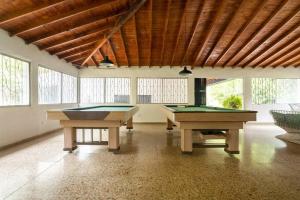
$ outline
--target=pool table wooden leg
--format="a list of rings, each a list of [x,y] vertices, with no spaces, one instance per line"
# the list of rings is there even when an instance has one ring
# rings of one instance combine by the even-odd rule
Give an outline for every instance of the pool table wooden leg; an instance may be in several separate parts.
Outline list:
[[[127,129],[130,129],[128,130],[133,129],[133,124],[132,120],[133,122],[132,116],[127,122]]]
[[[227,131],[226,138],[226,142],[227,146],[224,150],[228,153],[233,154],[239,154],[239,130],[237,129],[230,129]]]
[[[192,153],[192,130],[190,129],[181,129],[181,149],[182,153]]]
[[[119,127],[110,127],[109,130],[109,140],[108,138],[109,151],[118,151],[120,149],[119,140]]]
[[[171,120],[167,119],[167,130],[173,130],[173,124]]]
[[[66,151],[69,151],[70,153],[77,148],[76,141],[76,129],[72,127],[65,127],[64,130],[64,149],[62,150]]]

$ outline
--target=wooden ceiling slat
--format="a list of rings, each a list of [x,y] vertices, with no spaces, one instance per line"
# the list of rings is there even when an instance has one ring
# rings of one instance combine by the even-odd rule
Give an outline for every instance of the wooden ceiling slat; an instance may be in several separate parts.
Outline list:
[[[276,26],[267,34],[255,45],[248,50],[240,59],[241,61],[250,56],[250,54],[265,42],[272,36],[277,32],[285,25],[297,15],[300,10],[300,6],[299,6],[286,17]],[[291,32],[298,28],[300,24],[300,20],[295,26],[291,28],[288,32]],[[251,61],[251,60],[246,61],[241,67],[243,68],[247,66]],[[280,39],[282,39],[289,33],[285,32],[284,32],[281,37],[281,38],[276,40],[276,41],[280,41]],[[254,54],[256,55],[252,55],[252,57],[255,57],[258,53]]]
[[[238,4],[237,6],[229,17],[227,21],[225,23],[225,27],[224,31],[221,32],[217,37],[215,41],[210,49],[204,58],[200,65],[201,66],[202,66],[206,65],[207,61],[209,58],[211,54],[214,50],[215,48],[218,44],[221,39],[224,35],[224,34],[228,28],[230,23],[232,23],[232,21],[236,16],[240,10],[241,7],[243,2],[246,2],[242,0],[234,2]]]
[[[275,9],[264,22],[260,24],[258,28],[252,33],[239,49],[239,52],[237,54],[233,54],[223,65],[224,66],[228,64],[231,60],[239,54],[240,51],[241,53],[243,48],[244,49],[255,37],[274,17],[275,16],[276,16],[281,9],[287,4],[288,0],[282,0],[279,5],[277,5]],[[241,57],[235,61],[234,62],[232,66],[234,66],[234,67],[242,61],[243,57]]]
[[[7,15],[1,16],[0,21],[0,25],[11,22],[11,21],[20,19],[26,16],[42,10],[45,9],[52,7],[61,3],[65,1],[63,0],[54,0],[50,1],[43,1],[38,3],[34,6],[32,7],[28,7],[25,9],[17,11],[9,12],[8,11]]]
[[[295,50],[300,47],[300,37],[298,37],[297,40],[293,41],[294,42],[287,45],[286,46],[284,42],[280,47],[282,47],[281,49],[278,47],[279,50],[277,51],[273,54],[265,59],[263,59],[265,60],[258,65],[262,65],[263,67],[267,66],[272,62],[275,60],[278,60],[283,56]],[[255,66],[259,66],[257,65],[252,65]]]
[[[85,59],[85,57],[79,57],[81,58],[73,59],[75,61],[69,61],[65,60],[69,63],[75,64],[78,69],[80,69],[81,63],[81,61]]]
[[[107,40],[111,38],[114,34],[115,33],[120,30],[121,27],[133,16],[143,5],[147,0],[140,0],[132,6],[124,17],[120,19],[120,20],[112,30],[108,36],[103,40],[99,40],[99,41],[95,46],[94,50],[92,52],[86,59],[82,64],[83,66],[90,58],[97,50],[97,49],[101,48],[101,47]]]
[[[294,62],[298,61],[298,60],[300,57],[300,50],[297,51],[297,52],[292,55],[291,55],[282,61],[278,63],[277,62],[275,66],[272,67],[275,68],[276,66],[280,66],[280,65],[285,67],[285,68],[289,66]]]
[[[245,22],[238,30],[227,45],[226,46],[222,52],[214,62],[212,65],[213,68],[223,57],[224,57],[228,54],[229,50],[237,40],[245,31],[252,21],[257,15],[262,8],[263,8],[267,1],[265,0],[261,0],[260,2],[259,0],[257,6],[252,10],[254,10],[252,13]],[[223,67],[225,66],[224,64]]]
[[[279,43],[277,41],[269,45],[267,45],[267,48],[262,51],[256,58],[255,56],[252,62],[257,59],[259,60],[251,64],[252,66],[255,65],[257,66],[263,63],[267,60],[274,56],[283,50],[291,45],[295,42],[300,39],[300,33],[298,34],[297,34],[288,39],[285,43],[280,44],[282,45],[275,46]],[[278,41],[282,41],[286,36],[289,36],[290,32],[290,31],[286,34],[288,35],[283,34],[283,37],[280,36]],[[274,48],[272,47],[277,46]],[[262,59],[261,57],[262,55]]]
[[[290,66],[294,66],[295,67],[299,66],[300,60],[300,55],[296,57],[292,60],[291,60],[288,62],[282,64],[285,68]]]
[[[97,68],[98,66],[99,68],[99,64],[93,55],[91,58],[91,59]]]
[[[138,32],[137,27],[136,18],[134,14],[133,18],[134,24],[133,22],[134,26],[133,31],[134,32],[135,40],[135,44],[137,49],[136,54],[137,52],[136,58],[137,56],[137,63],[139,67],[140,65],[140,49],[139,51],[140,47],[139,49],[138,37],[137,30]]]
[[[265,52],[276,44],[279,42],[277,41],[281,41],[285,38],[288,37],[289,34],[294,32],[295,30],[299,28],[300,24],[300,21],[296,24],[286,32],[282,32],[282,34],[276,38],[273,42],[267,43],[267,45],[260,49],[246,62],[241,66],[243,68],[248,65],[255,60],[265,53]],[[265,42],[264,41],[263,39],[259,44],[252,48],[250,53],[246,56],[250,56],[251,53],[261,45]],[[275,30],[277,29],[273,29]],[[273,31],[275,32],[277,31]],[[266,38],[265,40],[267,40]]]
[[[195,58],[192,65],[192,69],[196,65],[198,60],[199,60],[201,55],[202,55],[205,48],[209,40],[209,39],[213,33],[214,29],[216,28],[216,24],[217,20],[221,17],[221,14],[226,5],[226,1],[221,1],[221,5],[218,5],[216,13],[213,15],[211,23],[209,23],[209,25],[206,29],[206,31],[204,35],[204,39],[199,46],[198,50],[197,50]],[[201,67],[203,67],[202,65]]]
[[[197,16],[197,20],[194,23],[192,27],[192,33],[188,39],[188,40],[187,44],[188,43],[185,53],[184,51],[184,56],[182,58],[181,62],[181,66],[185,65],[183,64],[187,65],[189,63],[186,61],[187,53],[188,53],[190,49],[194,38],[196,34],[197,27],[199,26],[201,17],[203,10],[203,8],[205,0],[203,0],[202,3],[199,4],[198,12],[196,16]],[[184,63],[185,62],[187,63]]]
[[[188,12],[188,8],[189,0],[185,0],[187,1],[185,2],[181,17],[180,22],[179,29],[176,40],[175,44],[175,48],[173,49],[172,56],[170,64],[170,66],[172,66],[174,61],[175,56],[179,41],[181,32],[185,29],[184,28],[186,29],[186,20],[185,18],[187,13],[185,12]],[[185,31],[184,32],[186,35]]]
[[[112,53],[113,56],[115,61],[116,61],[117,66],[119,67],[119,65],[120,67],[119,62],[116,56],[115,50],[112,44],[111,45],[111,40],[109,39],[107,40],[108,46],[109,48]]]
[[[59,40],[55,40],[55,42],[40,46],[38,47],[42,50],[50,50],[54,48],[58,48],[66,44],[72,43],[90,36],[90,35],[94,35],[98,33],[102,33],[113,27],[112,25],[106,25],[104,26],[100,26],[99,28],[95,29],[89,29],[85,31],[79,33],[75,33],[70,36],[66,37],[63,37]]]
[[[22,26],[21,25],[19,29],[15,29],[12,33],[11,31],[11,35],[17,35],[22,34],[29,31],[39,28],[48,24],[53,23],[60,22],[64,20],[68,20],[70,18],[74,16],[88,11],[104,5],[107,4],[116,2],[118,0],[100,0],[92,2],[91,2],[83,6],[81,6],[75,9],[73,9],[67,12],[60,13],[59,15],[55,15],[41,20],[37,20],[31,23],[27,23],[29,24]]]
[[[128,49],[127,44],[124,40],[124,36],[123,31],[121,26],[119,33],[120,31],[120,37],[122,44],[122,45],[124,48],[125,55],[126,61],[128,67],[131,66],[130,60],[128,56]]]
[[[148,66],[153,66],[151,65],[152,59],[151,60],[152,54],[152,41],[153,33],[152,35],[153,19],[153,0],[149,0],[150,4],[149,20],[149,28],[150,26],[149,31],[150,29],[149,45],[150,49],[149,47],[148,59],[147,64],[148,62]]]
[[[161,68],[163,64],[163,60],[165,53],[165,40],[167,32],[167,28],[169,23],[170,6],[171,7],[172,0],[168,0],[166,13],[166,17],[164,23],[164,27],[162,41],[162,48],[160,58],[160,66]]]
[[[289,56],[290,54],[294,55],[293,52],[299,52],[300,48],[299,44],[298,46],[297,44],[296,46],[291,48],[291,49],[286,50],[279,55],[272,59],[268,62],[267,63],[263,63],[262,65],[264,68],[270,66],[274,65],[274,63],[280,63],[283,59],[284,61],[284,58]]]
[[[65,53],[63,53],[59,55],[57,55],[60,59],[64,59],[64,58],[78,54],[85,51],[90,50],[92,49],[94,42],[93,44],[89,44],[83,47],[78,48]]]
[[[77,29],[80,27],[88,25],[96,22],[99,21],[105,20],[105,19],[119,16],[127,12],[126,11],[124,8],[117,11],[109,13],[101,14],[99,16],[86,20],[79,21],[70,25],[65,26],[61,26],[56,29],[52,31],[47,32],[42,34],[40,34],[36,37],[28,39],[26,41],[27,44],[35,43],[36,42],[47,39],[62,33],[68,31],[72,31],[73,29]]]
[[[101,55],[102,59],[104,59],[104,54],[101,49],[100,47],[97,51],[98,54]]]
[[[91,45],[96,43],[97,40],[93,40],[91,41],[85,42],[79,45],[79,44],[73,47],[66,49],[60,50],[62,51],[51,52],[51,55],[62,55],[62,54],[74,51],[74,50],[83,48],[87,46],[91,46]]]
[[[88,52],[84,52],[79,55],[72,56],[71,58],[67,58],[63,59],[65,60],[69,63],[70,61],[72,63],[80,60],[84,60],[88,54],[90,52],[86,51]]]

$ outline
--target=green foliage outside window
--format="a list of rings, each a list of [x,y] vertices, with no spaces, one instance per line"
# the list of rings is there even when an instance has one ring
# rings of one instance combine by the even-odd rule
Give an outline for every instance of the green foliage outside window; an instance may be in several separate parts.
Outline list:
[[[242,98],[240,96],[234,95],[232,95],[228,97],[223,101],[223,106],[224,108],[237,109],[241,109],[242,107]]]

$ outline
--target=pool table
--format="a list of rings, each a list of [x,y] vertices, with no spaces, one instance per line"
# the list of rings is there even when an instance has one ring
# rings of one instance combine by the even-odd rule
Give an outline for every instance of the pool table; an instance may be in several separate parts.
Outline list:
[[[108,128],[109,132],[108,141],[108,147],[110,151],[116,151],[120,149],[119,140],[119,128],[126,123],[127,125],[127,129],[132,129],[132,119],[133,115],[137,112],[138,108],[134,106],[95,106],[93,107],[83,107],[67,109],[55,109],[47,111],[47,119],[52,120],[60,120],[60,124],[64,129],[64,150],[71,152],[77,148],[76,141],[76,128]]]
[[[203,106],[189,106],[166,105],[161,108],[167,117],[167,121],[168,125],[167,129],[171,130],[175,124],[180,130],[181,134],[181,151],[184,153],[191,153],[193,149],[193,140],[192,131],[195,130],[205,131],[210,130],[224,132],[225,144],[225,152],[232,154],[239,154],[239,129],[243,129],[243,124],[248,121],[256,121],[256,111],[238,110],[215,107]],[[217,134],[215,138],[220,138]],[[202,134],[200,137],[205,138]]]

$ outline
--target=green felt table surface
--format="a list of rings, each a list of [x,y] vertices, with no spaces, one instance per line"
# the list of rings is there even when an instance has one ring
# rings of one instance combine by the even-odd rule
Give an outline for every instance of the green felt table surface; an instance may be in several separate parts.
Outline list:
[[[218,107],[202,106],[192,106],[188,105],[184,106],[180,105],[167,105],[165,106],[175,111],[172,112],[231,112],[229,113],[236,112],[257,112],[255,111],[243,110],[239,110],[223,108]]]
[[[114,111],[112,112],[124,111],[128,111],[134,107],[132,106],[95,106],[93,107],[83,107],[71,109],[65,109],[68,111],[105,111],[109,112]]]

